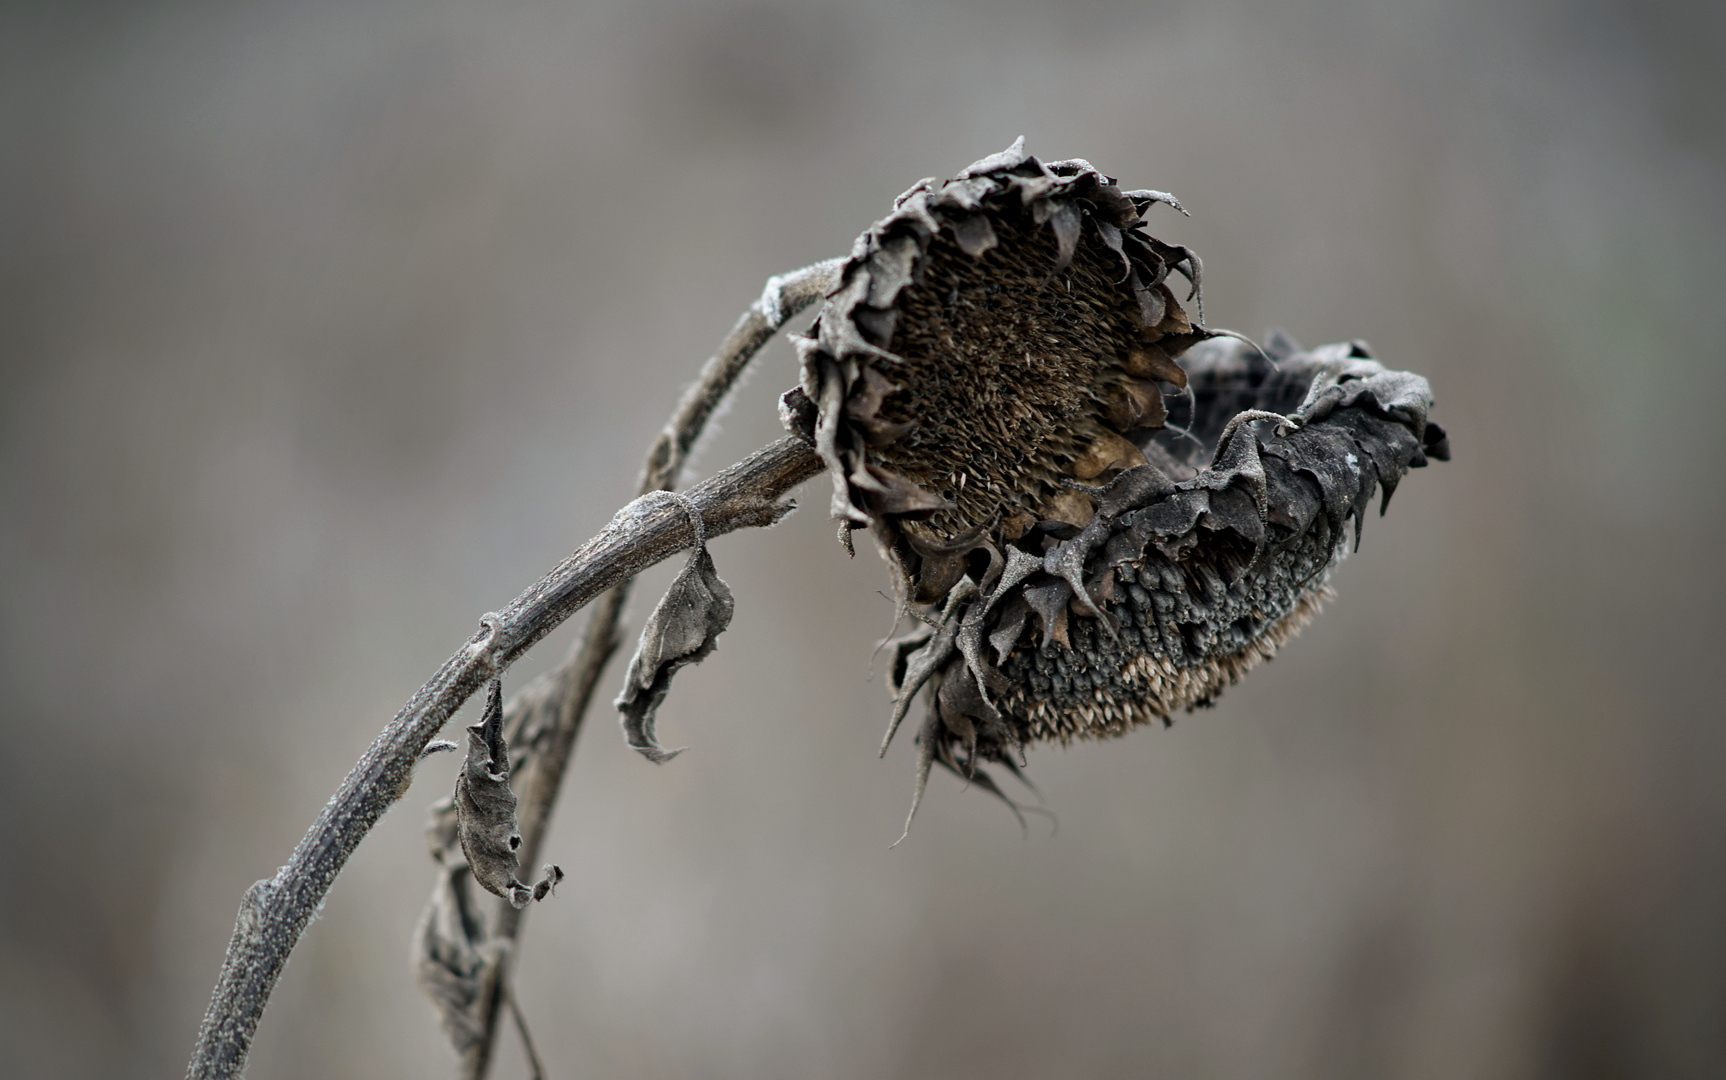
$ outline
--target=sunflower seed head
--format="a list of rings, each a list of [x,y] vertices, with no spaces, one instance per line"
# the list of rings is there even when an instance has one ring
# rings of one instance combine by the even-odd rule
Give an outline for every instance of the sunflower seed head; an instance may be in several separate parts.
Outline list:
[[[1043,165],[1020,142],[942,184],[923,180],[859,240],[814,328],[799,341],[803,384],[785,396],[782,417],[814,443],[834,481],[834,514],[850,527],[869,527],[895,575],[900,602],[935,628],[896,649],[894,727],[926,686],[929,715],[920,728],[919,785],[933,763],[976,780],[980,761],[1014,765],[1025,743],[1112,735],[1208,703],[1310,621],[1328,595],[1328,573],[1358,536],[1372,494],[1390,495],[1408,468],[1449,457],[1444,433],[1426,420],[1432,398],[1424,378],[1382,368],[1359,341],[1307,351],[1275,331],[1263,347],[1204,329],[1196,313],[1200,262],[1189,250],[1151,238],[1139,227],[1142,210],[1173,198],[1149,191],[1125,192],[1083,160]],[[1188,298],[1168,288],[1171,270],[1191,280]]]

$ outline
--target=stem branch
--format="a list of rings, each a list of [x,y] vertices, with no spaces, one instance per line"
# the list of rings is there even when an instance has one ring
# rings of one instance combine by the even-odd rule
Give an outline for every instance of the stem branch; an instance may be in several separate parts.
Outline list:
[[[501,611],[484,616],[481,627],[407,703],[355,765],[288,860],[272,878],[256,882],[246,893],[188,1072],[188,1078],[229,1078],[241,1072],[261,1013],[291,951],[349,856],[377,820],[407,790],[419,754],[469,696],[595,596],[695,543],[690,516],[681,505],[662,500],[638,500],[618,512],[607,526]],[[789,436],[767,446],[688,492],[711,538],[737,529],[772,525],[793,507],[777,500],[821,469],[812,448]]]
[[[582,606],[604,593],[572,655],[543,681],[537,680],[511,703],[514,742],[534,748],[519,807],[523,865],[534,866],[575,738],[598,679],[619,642],[618,622],[631,576],[694,543],[688,514],[676,504],[636,502],[618,513],[607,527],[499,613],[488,613],[478,633],[413,696],[356,764],[283,867],[247,890],[187,1074],[189,1079],[236,1077],[244,1067],[256,1026],[288,956],[352,851],[388,807],[404,794],[421,751],[469,696]],[[771,279],[684,396],[646,458],[640,491],[671,489],[707,423],[758,351],[788,319],[822,297],[836,279],[842,260],[831,260]],[[812,450],[793,439],[781,439],[690,491],[710,538],[743,527],[771,525],[791,508],[776,501],[821,468]],[[463,1075],[482,1077],[489,1066],[507,970],[493,978],[484,1037],[463,1053]],[[520,929],[520,913],[511,908],[497,919],[496,937],[512,944]],[[501,965],[512,950],[498,950]]]

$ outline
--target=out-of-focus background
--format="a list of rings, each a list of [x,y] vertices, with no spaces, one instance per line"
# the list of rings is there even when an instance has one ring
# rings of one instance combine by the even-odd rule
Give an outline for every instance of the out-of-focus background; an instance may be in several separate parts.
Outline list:
[[[1193,217],[1156,210],[1152,229],[1203,254],[1209,320],[1256,335],[1277,324],[1308,345],[1362,336],[1388,364],[1429,375],[1456,460],[1413,474],[1334,579],[1340,598],[1326,616],[1211,710],[1118,741],[1030,754],[1058,833],[938,776],[909,841],[890,852],[911,793],[911,740],[875,760],[889,703],[869,653],[891,620],[878,559],[842,555],[817,481],[786,525],[713,545],[739,609],[717,655],[679,677],[660,730],[689,753],[660,768],[627,751],[603,700],[583,736],[547,849],[571,877],[530,919],[518,988],[555,1077],[1698,1077],[1726,1075],[1726,721],[1721,670],[1726,198],[1726,6],[1681,0],[1500,3],[761,2],[361,3],[9,4],[0,14],[0,821],[0,1057],[9,1076],[158,1077],[182,1070],[244,888],[274,871],[375,732],[476,624],[609,519],[679,391],[769,275],[840,253],[918,177],[948,175],[1022,134],[1043,158],[1086,157],[1127,185],[1175,191]],[[251,1077],[439,1077],[452,1063],[408,971],[409,933],[432,878],[420,828],[455,767],[439,759],[362,847],[294,956],[258,1035]],[[775,342],[694,468],[704,475],[777,435],[773,398],[795,378],[791,349]],[[510,673],[515,685],[563,655],[579,617]],[[659,567],[631,602],[633,628],[672,572]],[[497,1075],[525,1073],[512,1039]]]

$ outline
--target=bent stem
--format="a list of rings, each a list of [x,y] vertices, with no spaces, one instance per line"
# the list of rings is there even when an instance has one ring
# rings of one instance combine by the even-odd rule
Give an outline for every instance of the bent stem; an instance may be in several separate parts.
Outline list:
[[[192,1078],[228,1078],[241,1072],[259,1019],[290,952],[354,849],[386,810],[405,793],[420,753],[466,699],[562,622],[601,593],[695,543],[694,529],[682,505],[638,500],[618,512],[606,527],[501,611],[484,616],[481,627],[407,703],[355,765],[288,860],[272,878],[256,882],[246,893],[187,1075]],[[789,436],[766,447],[691,490],[687,496],[701,513],[708,537],[776,523],[795,505],[777,500],[821,469],[813,449]]]
[[[522,751],[523,761],[515,767],[520,780],[518,827],[523,840],[522,865],[535,866],[576,740],[598,682],[621,640],[618,623],[629,592],[627,580],[597,600],[584,631],[563,663],[518,693],[505,707],[510,744]],[[832,259],[768,279],[758,300],[745,311],[686,392],[645,457],[637,494],[671,490],[710,420],[764,345],[794,316],[822,298],[834,284],[844,260]],[[527,910],[500,903],[487,928],[487,940],[505,945],[489,953],[496,971],[480,973],[482,1023],[477,1038],[458,1048],[463,1080],[482,1080],[488,1074],[512,975],[510,964]]]
[[[187,1072],[188,1078],[233,1077],[243,1070],[261,1013],[293,947],[355,847],[411,782],[412,768],[433,736],[479,687],[596,596],[606,591],[573,655],[531,697],[548,708],[516,708],[516,723],[540,716],[545,746],[524,786],[520,817],[527,866],[534,863],[577,730],[600,674],[617,643],[617,621],[630,577],[694,543],[688,515],[678,506],[630,506],[616,515],[605,531],[585,544],[502,611],[485,617],[481,630],[410,699],[350,772],[284,866],[248,889]],[[671,487],[705,425],[754,355],[790,317],[823,296],[841,264],[831,260],[770,280],[684,397],[649,454],[641,485],[643,491]],[[773,524],[789,509],[776,500],[819,470],[818,458],[794,439],[781,439],[689,492],[712,537],[743,527]],[[496,996],[489,1006],[484,1051],[476,1063],[483,1076],[496,1030]],[[519,912],[501,917],[511,941],[519,931]]]

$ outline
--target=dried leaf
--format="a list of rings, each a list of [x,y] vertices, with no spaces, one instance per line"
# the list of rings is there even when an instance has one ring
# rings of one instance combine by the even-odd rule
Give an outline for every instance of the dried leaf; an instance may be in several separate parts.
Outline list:
[[[682,748],[667,751],[657,741],[654,715],[668,693],[673,674],[684,666],[700,662],[715,650],[718,636],[728,627],[734,612],[734,599],[728,586],[720,579],[705,545],[700,542],[643,627],[638,648],[630,664],[624,689],[616,701],[629,745],[655,763],[662,763],[682,752]]]
[[[488,942],[469,885],[468,865],[459,858],[444,864],[438,884],[421,915],[414,936],[415,980],[431,1001],[445,1035],[458,1055],[483,1038],[488,1000],[495,990],[504,945],[500,942]]]
[[[454,798],[457,837],[474,877],[485,888],[521,909],[531,900],[543,899],[564,876],[559,867],[548,865],[541,880],[532,888],[515,879],[521,840],[515,813],[517,800],[508,783],[510,772],[508,747],[504,739],[501,680],[492,679],[482,721],[468,728],[468,757],[457,777]]]

